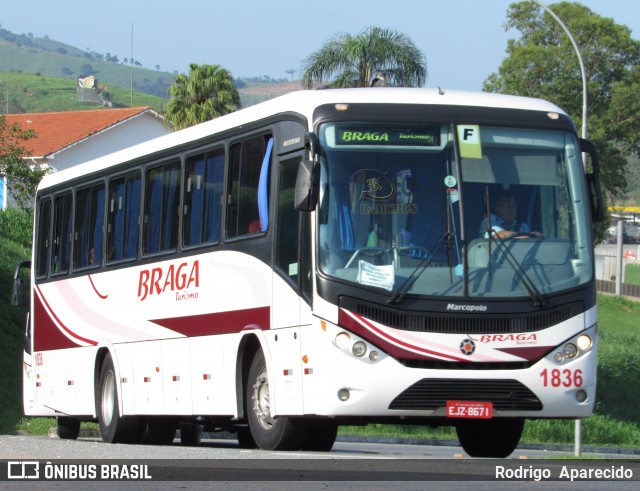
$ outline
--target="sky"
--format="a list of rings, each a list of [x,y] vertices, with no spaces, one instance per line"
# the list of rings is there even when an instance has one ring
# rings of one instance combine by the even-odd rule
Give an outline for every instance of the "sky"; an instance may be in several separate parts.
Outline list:
[[[344,32],[356,35],[370,26],[394,29],[407,35],[426,56],[428,70],[427,87],[439,87],[443,89],[480,90],[485,79],[497,70],[506,54],[507,41],[517,36],[516,30],[505,31],[506,12],[513,0],[326,0],[319,2],[295,0],[185,0],[179,1],[157,0],[146,2],[131,0],[110,0],[106,2],[83,2],[76,0],[30,0],[26,2],[2,0],[0,26],[17,34],[31,33],[35,37],[47,37],[79,48],[117,56],[121,61],[132,56],[145,67],[153,69],[158,65],[162,71],[188,73],[189,63],[222,65],[235,77],[258,77],[266,75],[274,79],[299,77],[301,62],[337,33]],[[593,12],[630,27],[633,39],[640,39],[640,3],[636,0],[580,0]]]

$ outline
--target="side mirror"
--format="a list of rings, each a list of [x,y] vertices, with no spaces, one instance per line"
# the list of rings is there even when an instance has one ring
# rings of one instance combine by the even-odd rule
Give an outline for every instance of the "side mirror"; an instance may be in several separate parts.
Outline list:
[[[13,277],[13,283],[10,302],[12,306],[18,306],[23,304],[24,296],[24,287],[22,278],[20,276],[20,272],[22,268],[27,268],[28,270],[31,266],[31,261],[22,261],[16,266]]]
[[[580,139],[581,151],[588,154],[591,158],[592,168],[591,172],[586,173],[586,178],[587,190],[589,197],[591,208],[591,213],[593,222],[599,222],[603,221],[605,217],[604,204],[602,196],[600,176],[600,166],[599,157],[596,149],[592,142],[584,139]]]
[[[313,211],[316,207],[318,201],[319,191],[320,166],[317,161],[309,160],[302,160],[299,165],[297,175],[294,201],[296,210],[301,211]]]
[[[22,304],[23,298],[23,282],[21,278],[17,278],[13,280],[11,296],[11,306],[18,306]]]

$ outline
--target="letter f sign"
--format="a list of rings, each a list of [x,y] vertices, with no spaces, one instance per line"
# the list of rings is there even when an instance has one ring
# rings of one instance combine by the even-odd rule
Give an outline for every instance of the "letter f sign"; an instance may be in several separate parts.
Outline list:
[[[482,158],[482,151],[480,133],[480,127],[477,125],[460,125],[457,127],[461,157],[465,158],[476,158],[478,159]]]

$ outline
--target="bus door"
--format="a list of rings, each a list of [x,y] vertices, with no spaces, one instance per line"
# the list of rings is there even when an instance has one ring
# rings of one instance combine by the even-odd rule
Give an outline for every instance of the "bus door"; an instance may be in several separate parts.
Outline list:
[[[310,240],[307,223],[309,215],[298,212],[293,205],[298,164],[304,155],[300,152],[281,160],[278,167],[275,220],[274,227],[272,325],[272,329],[282,329],[282,335],[278,335],[278,341],[269,345],[277,374],[284,374],[280,393],[277,397],[277,412],[282,413],[295,414],[302,412],[301,329],[311,323],[311,312],[307,297],[310,291],[308,284],[311,280],[309,265],[310,260],[309,251]]]

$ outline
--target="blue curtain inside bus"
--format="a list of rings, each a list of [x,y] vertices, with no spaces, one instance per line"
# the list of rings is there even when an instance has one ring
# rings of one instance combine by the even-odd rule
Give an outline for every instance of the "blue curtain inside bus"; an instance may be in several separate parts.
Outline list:
[[[224,172],[224,152],[207,156],[206,168],[204,202],[205,200],[204,214],[203,242],[216,242],[219,240],[221,224],[221,203]]]
[[[258,208],[261,227],[261,231],[263,232],[267,230],[269,221],[268,212],[268,195],[269,173],[269,166],[271,158],[271,154],[273,145],[273,138],[269,138],[261,168],[258,187]]]
[[[93,236],[91,241],[94,249],[93,264],[102,264],[103,243],[104,239],[103,228],[104,220],[105,190],[103,186],[96,189],[95,196],[94,210],[95,216],[93,232]]]
[[[189,214],[185,218],[185,245],[197,245],[201,243],[217,242],[220,236],[221,214],[221,202],[224,171],[224,153],[214,153],[200,156],[188,163],[190,184],[187,191],[190,198]]]
[[[125,188],[125,181],[123,180],[115,183],[115,190],[112,183],[112,213],[114,214],[113,223],[113,250],[108,259],[117,260],[115,261],[123,259],[123,222],[124,218]]]
[[[141,198],[141,180],[140,176],[136,176],[127,180],[126,188],[127,192],[127,202],[125,218],[125,232],[126,238],[124,256],[126,258],[135,258],[137,253],[139,230],[139,222]]]

